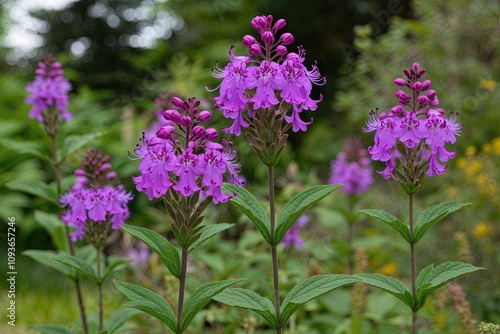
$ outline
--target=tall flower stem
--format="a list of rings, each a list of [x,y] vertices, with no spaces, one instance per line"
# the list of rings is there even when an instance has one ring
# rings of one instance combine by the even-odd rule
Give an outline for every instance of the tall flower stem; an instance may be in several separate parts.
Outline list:
[[[416,298],[416,261],[415,246],[415,242],[412,240],[410,243],[410,258],[411,274],[410,272],[411,278],[411,289],[413,300],[417,299]],[[413,216],[413,195],[409,193],[409,219],[410,235],[414,236],[413,235],[413,229],[414,225]],[[413,308],[412,311],[412,334],[417,334],[417,309]]]
[[[179,290],[177,308],[177,328],[180,333],[182,322],[182,315],[184,300],[185,288],[187,268],[188,251],[188,247],[182,247],[181,254],[181,271],[179,280]]]
[[[279,279],[278,266],[277,245],[271,244],[271,249],[273,272],[274,300],[276,317],[278,324],[280,323],[280,294]],[[274,238],[275,232],[275,212],[274,173],[274,166],[270,165],[268,168],[268,179],[269,191],[270,213],[270,228],[271,240],[275,239]],[[282,333],[282,329],[278,328],[276,332],[280,334]]]
[[[55,123],[51,126],[45,126],[50,138],[51,150],[51,154],[57,190],[58,198],[62,193],[62,180],[61,163],[58,158],[57,151],[57,133],[54,128],[56,125],[57,120],[56,118],[48,122]],[[74,280],[76,287],[76,292],[84,334],[88,334],[88,328],[86,316],[85,308],[82,295],[82,291],[80,281],[77,272]],[[71,241],[69,228],[67,224],[63,224],[65,225],[67,239],[69,247],[70,255],[75,257],[76,253],[73,242]],[[52,107],[49,111],[49,115],[56,114]]]
[[[101,275],[102,277],[101,268],[101,248],[96,248],[97,256],[97,264],[98,292],[98,297],[99,317],[99,331],[103,331],[103,301],[102,286]]]

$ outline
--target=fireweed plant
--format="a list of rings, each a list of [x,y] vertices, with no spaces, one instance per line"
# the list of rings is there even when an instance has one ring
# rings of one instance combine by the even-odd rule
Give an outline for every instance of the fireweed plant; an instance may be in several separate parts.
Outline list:
[[[122,258],[113,258],[108,261],[103,251],[109,234],[113,230],[118,230],[130,215],[127,204],[133,197],[131,193],[127,192],[121,184],[113,185],[112,183],[116,176],[115,172],[111,171],[110,156],[103,156],[103,152],[90,149],[86,154],[82,163],[82,168],[75,170],[76,182],[69,191],[60,197],[61,206],[67,209],[60,219],[72,229],[71,236],[72,243],[85,238],[93,246],[96,252],[96,269],[76,257],[59,256],[55,259],[76,269],[91,279],[98,287],[98,330],[103,332],[104,326],[103,294],[102,287],[104,282],[114,272],[130,261]]]
[[[281,296],[277,247],[292,226],[307,209],[341,186],[340,184],[314,186],[296,195],[282,207],[280,214],[276,216],[274,167],[278,162],[288,136],[286,132],[290,129],[295,132],[306,131],[312,120],[303,121],[299,115],[305,110],[315,110],[322,97],[314,101],[310,96],[313,84],[321,85],[326,82],[315,64],[310,71],[304,66],[305,50],[300,46],[297,52],[289,52],[287,48],[294,40],[293,34],[286,32],[279,36],[278,31],[285,27],[286,23],[283,18],[273,22],[273,16],[256,16],[251,21],[251,26],[257,30],[260,40],[250,35],[244,36],[242,42],[248,49],[249,55],[238,56],[233,53],[233,46],[229,50],[229,61],[224,68],[215,67],[212,75],[223,80],[218,88],[219,94],[214,100],[218,109],[222,110],[224,116],[234,122],[225,131],[239,136],[244,128],[247,139],[260,160],[268,169],[269,215],[265,213],[256,197],[241,186],[226,184],[222,187],[226,193],[237,194],[229,200],[252,221],[270,247],[272,262],[273,302],[248,289],[240,288],[228,289],[213,298],[228,305],[252,310],[261,315],[277,333],[281,333],[291,315],[304,304],[313,299],[342,286],[358,282],[357,278],[345,275],[319,275],[308,278],[293,288],[281,302]]]
[[[212,113],[207,110],[200,110],[200,101],[194,97],[184,100],[175,96],[171,102],[176,109],[168,109],[163,112],[164,121],[155,134],[143,135],[135,150],[136,157],[140,160],[139,169],[140,175],[133,178],[137,190],[146,194],[149,200],[162,198],[168,213],[173,221],[171,228],[181,252],[165,238],[156,232],[146,228],[124,225],[122,229],[139,239],[158,255],[173,276],[179,280],[177,307],[175,314],[172,307],[160,294],[140,286],[124,282],[115,281],[115,286],[131,300],[125,306],[143,311],[162,321],[173,333],[183,333],[196,315],[213,297],[231,285],[241,281],[241,279],[234,279],[204,284],[194,291],[186,302],[184,301],[187,274],[188,254],[194,249],[209,238],[232,226],[228,224],[203,225],[203,212],[211,202],[215,204],[228,201],[234,194],[225,194],[222,190],[224,178],[233,183],[239,184],[237,175],[240,165],[236,160],[236,153],[229,142],[217,143],[218,133],[216,129],[202,125],[211,119]]]
[[[435,290],[452,280],[462,275],[483,269],[463,262],[446,262],[435,266],[431,264],[425,267],[417,274],[416,245],[428,229],[446,216],[470,204],[471,203],[439,203],[425,210],[414,219],[414,196],[418,191],[425,176],[432,177],[444,174],[446,167],[444,163],[455,156],[456,151],[448,151],[445,146],[446,143],[454,144],[463,124],[458,123],[455,114],[446,117],[443,109],[437,107],[439,103],[435,90],[430,89],[431,80],[420,80],[427,71],[414,64],[411,68],[403,71],[406,78],[398,78],[393,81],[399,88],[394,91],[399,103],[388,112],[377,113],[372,111],[364,131],[369,132],[375,131],[374,144],[368,148],[372,160],[385,162],[386,167],[380,174],[386,179],[394,180],[399,183],[409,199],[408,224],[388,212],[377,210],[361,210],[361,212],[390,226],[398,232],[410,245],[410,288],[397,279],[379,274],[356,274],[363,282],[386,291],[403,301],[412,310],[412,334],[416,334],[418,329],[417,316],[418,310],[423,307],[427,297]]]

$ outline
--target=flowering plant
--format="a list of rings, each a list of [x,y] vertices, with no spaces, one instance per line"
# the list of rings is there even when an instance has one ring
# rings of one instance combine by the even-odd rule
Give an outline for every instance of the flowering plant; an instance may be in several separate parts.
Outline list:
[[[446,167],[440,164],[455,156],[455,151],[450,152],[445,147],[445,143],[454,143],[462,125],[457,123],[455,114],[446,119],[444,109],[436,108],[438,101],[435,91],[429,89],[431,85],[430,80],[419,81],[426,71],[415,64],[410,68],[403,71],[407,79],[398,78],[393,81],[396,85],[410,90],[409,94],[400,89],[394,91],[399,103],[388,112],[377,115],[373,112],[363,131],[368,132],[375,131],[375,145],[368,148],[372,159],[386,162],[386,168],[381,173],[384,178],[397,180],[409,198],[409,224],[387,212],[379,210],[360,210],[365,214],[392,227],[410,244],[410,275],[411,285],[410,289],[397,279],[379,274],[355,274],[365,283],[387,291],[401,300],[412,310],[412,333],[417,333],[417,313],[431,293],[453,279],[468,273],[483,269],[463,262],[446,262],[436,266],[432,264],[423,268],[417,276],[416,255],[415,246],[429,228],[448,215],[470,204],[471,203],[445,203],[437,204],[425,210],[414,220],[414,194],[421,188],[421,182],[425,175],[431,177],[444,174]]]

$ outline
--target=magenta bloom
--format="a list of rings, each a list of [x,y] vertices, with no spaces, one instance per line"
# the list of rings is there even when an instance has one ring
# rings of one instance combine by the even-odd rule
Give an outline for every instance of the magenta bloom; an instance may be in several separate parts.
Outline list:
[[[102,152],[91,149],[87,153],[83,162],[83,169],[78,169],[74,172],[80,179],[67,193],[61,196],[60,200],[61,206],[68,209],[61,217],[62,221],[72,228],[71,241],[83,240],[86,234],[90,234],[89,237],[95,241],[94,230],[90,225],[95,224],[109,224],[112,230],[117,230],[123,225],[130,214],[127,204],[133,199],[132,193],[126,191],[122,185],[114,186],[111,183],[116,173],[111,171],[111,164],[108,163],[110,156],[102,156]],[[105,237],[100,234],[99,238]]]
[[[435,91],[430,89],[431,84],[430,80],[419,81],[426,71],[420,70],[418,64],[414,64],[411,69],[404,69],[406,79],[398,78],[393,82],[399,87],[405,88],[409,93],[402,89],[395,90],[395,95],[399,103],[387,113],[376,114],[372,112],[363,132],[369,132],[375,131],[374,144],[368,150],[373,160],[386,162],[386,168],[381,173],[385,179],[394,178],[403,184],[417,186],[423,177],[423,171],[430,177],[443,174],[447,166],[442,164],[455,156],[456,151],[449,151],[445,148],[446,143],[454,143],[461,130],[462,125],[457,122],[455,114],[446,119],[444,110],[435,107],[440,104]],[[400,170],[398,166],[406,166]]]
[[[44,112],[48,112],[52,108],[59,111],[59,118],[63,120],[68,121],[72,119],[72,114],[66,109],[69,102],[68,94],[72,87],[68,80],[63,77],[64,72],[61,68],[61,63],[56,61],[52,55],[48,54],[43,59],[43,61],[37,63],[38,69],[34,71],[36,75],[34,81],[27,83],[26,90],[31,94],[25,99],[25,103],[33,105],[29,113],[29,117],[37,120],[43,123],[45,120]]]
[[[244,117],[252,118],[256,109],[268,109],[272,112],[279,112],[282,108],[285,121],[293,125],[292,131],[306,131],[308,125],[312,123],[312,119],[307,122],[302,121],[299,115],[303,110],[315,110],[322,97],[317,100],[310,99],[313,84],[322,85],[326,83],[325,78],[321,76],[315,64],[310,71],[304,66],[305,52],[300,46],[297,53],[291,52],[289,53],[286,46],[294,42],[293,35],[287,32],[277,38],[277,33],[287,24],[282,18],[273,24],[273,16],[256,16],[251,23],[260,35],[260,42],[252,36],[248,35],[243,37],[243,44],[248,48],[249,56],[235,56],[231,47],[229,51],[230,59],[226,66],[222,69],[216,66],[213,71],[213,76],[222,79],[219,89],[219,96],[215,97],[216,108],[222,110],[225,117],[233,120],[233,124],[226,131],[237,135],[241,135],[241,128],[250,126]],[[292,115],[285,115],[286,110],[291,110]]]
[[[332,184],[340,183],[345,185],[341,189],[346,195],[358,195],[368,191],[370,186],[375,182],[372,175],[373,171],[370,160],[367,156],[368,152],[367,149],[362,146],[361,141],[358,137],[355,137],[346,141],[346,143],[342,152],[338,153],[335,160],[331,161],[331,176],[328,182]]]
[[[163,116],[170,124],[159,129],[154,137],[148,138],[143,137],[135,150],[136,155],[142,160],[138,168],[142,175],[132,178],[138,190],[148,195],[149,200],[166,195],[169,190],[175,191],[179,194],[186,197],[199,192],[204,196],[212,196],[212,200],[215,204],[227,201],[231,196],[224,194],[221,189],[224,179],[224,175],[229,174],[230,182],[238,184],[235,176],[240,168],[239,164],[235,162],[236,154],[229,143],[222,145],[214,142],[218,135],[216,130],[212,128],[206,128],[200,124],[211,120],[211,113],[207,110],[199,111],[200,101],[193,97],[185,101],[175,96],[171,103],[180,110],[171,109],[164,111]]]

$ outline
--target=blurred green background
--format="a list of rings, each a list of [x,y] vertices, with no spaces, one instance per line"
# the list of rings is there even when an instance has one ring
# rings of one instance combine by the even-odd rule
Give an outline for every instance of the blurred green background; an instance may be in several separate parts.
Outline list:
[[[146,196],[135,191],[130,175],[137,175],[138,162],[128,157],[142,133],[156,117],[154,99],[164,92],[204,99],[208,104],[215,95],[204,88],[215,88],[219,83],[210,75],[213,65],[227,62],[229,45],[236,45],[236,53],[246,53],[240,38],[253,32],[249,21],[257,14],[287,19],[285,30],[296,36],[292,48],[302,44],[307,51],[306,64],[309,68],[316,60],[328,84],[314,88],[313,96],[324,95],[317,111],[304,113],[315,120],[306,133],[292,134],[277,169],[280,203],[304,187],[328,181],[330,161],[336,157],[347,137],[360,136],[368,147],[373,137],[360,132],[371,109],[387,110],[395,104],[393,80],[416,61],[425,69],[440,100],[440,108],[458,113],[464,129],[455,146],[458,152],[443,177],[425,180],[416,201],[419,211],[438,201],[466,201],[474,204],[441,224],[419,244],[419,266],[458,259],[489,269],[458,280],[465,292],[476,320],[500,323],[499,249],[500,175],[500,89],[497,85],[500,72],[500,4],[490,0],[412,0],[335,0],[296,2],[281,0],[163,0],[126,0],[72,1],[63,6],[47,1],[48,10],[33,6],[41,1],[0,0],[0,271],[1,306],[7,305],[5,243],[8,217],[17,217],[17,327],[7,326],[2,312],[1,333],[31,333],[27,326],[50,323],[74,324],[78,316],[71,284],[57,272],[41,266],[21,254],[25,249],[53,249],[50,237],[34,217],[37,211],[58,213],[57,204],[33,189],[54,179],[47,164],[15,143],[37,143],[42,137],[40,124],[26,117],[30,107],[24,104],[26,82],[33,80],[36,63],[48,51],[58,57],[72,86],[69,109],[76,118],[61,127],[62,136],[99,132],[67,160],[62,168],[69,184],[85,150],[92,145],[108,153],[122,183],[135,194],[128,223],[150,227],[167,234],[170,228],[161,201],[148,202]],[[207,221],[236,223],[235,227],[194,253],[190,284],[233,277],[249,277],[248,287],[264,295],[272,294],[262,268],[269,274],[269,255],[255,230],[229,204],[211,208]],[[310,211],[311,221],[301,232],[306,245],[303,249],[281,249],[284,290],[314,273],[346,273],[346,223],[341,211],[347,201],[339,191]],[[364,248],[369,265],[365,270],[408,278],[407,251],[391,230],[360,217],[356,229],[355,246]],[[351,295],[348,289],[329,294],[301,310],[286,333],[349,333]],[[363,312],[363,333],[404,333],[410,314],[396,299],[370,289]],[[213,304],[198,317],[191,333],[269,333],[256,315]],[[444,288],[422,309],[422,333],[469,333],[455,308],[456,304]],[[406,202],[400,188],[377,175],[373,190],[362,197],[355,208],[379,208],[404,217]],[[225,137],[236,145],[250,191],[265,197],[266,170],[259,163],[244,138]],[[153,257],[148,267],[123,272],[124,277],[160,288],[172,283]],[[159,325],[145,316],[137,316],[131,333],[163,333]],[[130,248],[131,238],[117,234],[106,252],[123,255]],[[122,297],[110,284],[105,305],[110,312],[124,303]],[[227,127],[231,124],[216,112],[213,122],[218,127]],[[94,292],[89,290],[87,301],[89,310],[96,311]],[[226,253],[238,254],[227,260]]]

